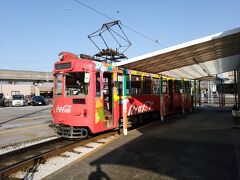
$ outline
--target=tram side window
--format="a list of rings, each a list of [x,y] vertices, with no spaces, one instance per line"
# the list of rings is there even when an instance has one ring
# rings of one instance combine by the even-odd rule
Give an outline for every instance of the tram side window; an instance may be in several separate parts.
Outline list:
[[[117,85],[118,95],[122,95],[122,90],[123,86],[122,88],[123,84],[122,86],[123,76],[120,74],[118,74],[117,77]]]
[[[143,85],[142,94],[151,94],[152,86],[152,84],[151,86],[152,82],[151,77],[143,77]]]
[[[96,96],[100,96],[101,95],[100,86],[100,72],[96,72]]]
[[[166,94],[167,92],[167,81],[163,81],[162,84],[162,94]]]
[[[137,95],[141,93],[141,76],[133,75],[131,77],[131,95]]]
[[[158,78],[153,78],[152,81],[152,93],[155,94],[159,94],[159,88],[160,82]]]
[[[55,95],[59,95],[58,96],[62,95],[62,74],[57,74],[53,77],[55,77]]]
[[[88,87],[89,83],[85,83],[84,81],[85,77],[85,72],[75,72],[73,73],[67,73],[65,77],[65,93],[67,96],[86,95],[88,94]]]
[[[179,80],[175,80],[174,83],[174,92],[176,93],[180,93],[181,87],[181,81]]]
[[[126,76],[127,84],[127,88],[126,86],[127,90],[127,95],[130,95],[130,87],[129,89],[130,80],[129,75]]]
[[[123,83],[123,78],[122,74],[118,74],[117,77],[117,85],[118,95],[122,95],[123,90],[123,86],[122,81]],[[129,95],[129,75],[126,76],[127,80],[127,95]]]

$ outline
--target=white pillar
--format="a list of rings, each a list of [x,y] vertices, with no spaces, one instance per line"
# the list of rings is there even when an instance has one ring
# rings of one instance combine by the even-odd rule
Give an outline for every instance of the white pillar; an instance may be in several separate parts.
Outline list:
[[[126,135],[127,135],[128,122],[127,117],[127,101],[128,103],[127,98],[127,94],[126,90],[127,92],[127,88],[126,85],[127,87],[126,76],[125,71],[124,69],[123,76],[123,134]]]

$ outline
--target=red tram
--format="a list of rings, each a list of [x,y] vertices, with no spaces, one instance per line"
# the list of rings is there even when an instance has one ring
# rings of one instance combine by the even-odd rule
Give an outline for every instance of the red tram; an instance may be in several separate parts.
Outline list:
[[[85,137],[89,133],[96,133],[112,129],[117,128],[121,125],[122,114],[122,86],[123,70],[106,63],[97,61],[87,57],[79,57],[71,53],[63,52],[59,54],[60,61],[56,62],[54,68],[54,93],[52,113],[54,127],[58,135],[62,137],[75,138],[80,138]],[[190,110],[191,106],[190,85],[190,81],[177,80],[169,77],[161,77],[161,86],[160,85],[160,76],[156,74],[152,74],[126,69],[127,79],[127,112],[128,120],[132,123],[136,123],[140,120],[147,114],[158,114],[161,107],[163,116],[171,114],[184,107],[184,110]],[[160,105],[160,86],[162,89],[163,99],[162,108]]]

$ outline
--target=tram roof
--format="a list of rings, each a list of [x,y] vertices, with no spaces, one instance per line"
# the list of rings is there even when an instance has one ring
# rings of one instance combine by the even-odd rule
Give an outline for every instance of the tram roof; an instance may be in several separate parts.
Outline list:
[[[205,77],[212,77],[217,74],[232,71],[238,69],[240,66],[240,27],[215,34],[191,41],[180,44],[170,47],[146,54],[120,62],[114,63],[114,65],[134,70],[165,75],[175,77],[181,77],[191,79],[197,79]]]

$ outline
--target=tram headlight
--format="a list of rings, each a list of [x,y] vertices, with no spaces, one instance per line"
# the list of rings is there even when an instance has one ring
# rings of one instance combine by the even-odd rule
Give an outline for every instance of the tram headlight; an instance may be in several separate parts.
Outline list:
[[[59,57],[60,61],[62,61],[64,57],[64,54],[63,53],[59,53]]]

